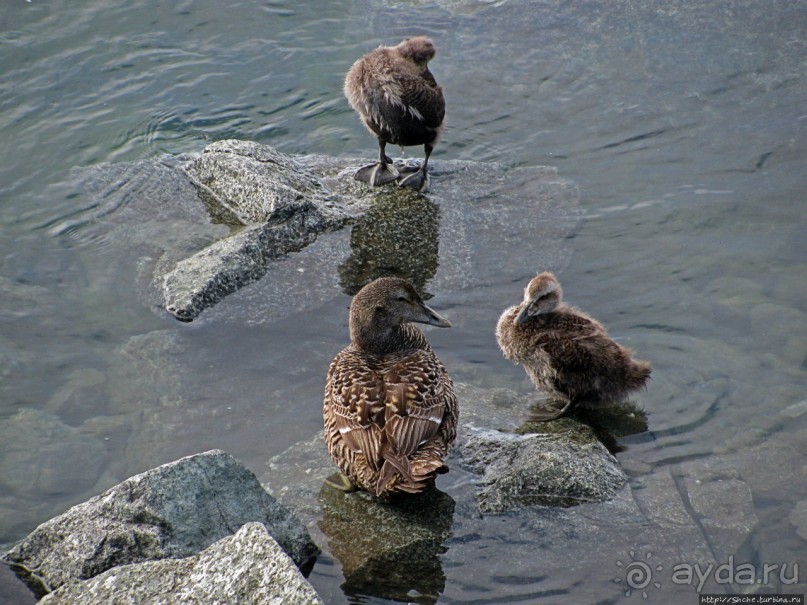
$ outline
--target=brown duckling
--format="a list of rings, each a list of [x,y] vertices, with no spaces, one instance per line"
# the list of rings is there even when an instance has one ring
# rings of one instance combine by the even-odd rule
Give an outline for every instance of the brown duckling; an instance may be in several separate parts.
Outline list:
[[[334,358],[328,370],[323,411],[325,427],[324,435],[329,454],[351,485],[385,498],[397,492],[419,492],[432,482],[435,473],[447,470],[443,460],[456,436],[458,405],[452,381],[420,330],[412,322],[423,323],[439,327],[450,327],[450,323],[425,304],[409,281],[398,278],[385,277],[375,280],[362,288],[354,297],[350,306],[349,321],[351,343]]]
[[[562,289],[556,277],[550,272],[544,272],[533,278],[525,289],[523,302],[504,311],[497,324],[496,333],[499,345],[506,358],[522,365],[536,387],[565,404],[559,412],[536,416],[536,420],[550,420],[560,416],[573,406],[594,407],[622,401],[628,393],[643,388],[651,372],[650,362],[632,359],[632,351],[612,340],[605,329],[599,322],[577,309],[562,302]]]
[[[428,160],[444,128],[445,104],[442,89],[426,66],[435,55],[435,47],[431,39],[421,36],[406,39],[394,47],[381,46],[355,62],[347,74],[344,86],[344,93],[352,107],[358,112],[363,123],[377,138],[380,150],[379,161],[358,170],[354,177],[375,187],[398,180],[399,185],[423,191],[428,187]],[[425,159],[417,169],[404,176],[392,165],[392,161],[384,152],[387,143],[403,146],[424,145]]]

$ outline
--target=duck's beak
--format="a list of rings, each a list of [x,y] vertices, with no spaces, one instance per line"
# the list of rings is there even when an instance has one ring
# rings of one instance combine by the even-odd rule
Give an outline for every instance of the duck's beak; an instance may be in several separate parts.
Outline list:
[[[445,328],[451,327],[451,322],[437,313],[427,305],[422,303],[421,305],[425,314],[427,319],[424,323],[438,327]]]
[[[514,321],[515,325],[520,325],[526,323],[530,317],[529,313],[530,305],[524,305],[516,317]]]

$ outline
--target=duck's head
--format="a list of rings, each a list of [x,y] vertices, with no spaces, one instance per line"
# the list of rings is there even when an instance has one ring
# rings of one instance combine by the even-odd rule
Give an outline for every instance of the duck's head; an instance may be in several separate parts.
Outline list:
[[[429,38],[424,36],[416,36],[404,40],[395,47],[398,52],[401,56],[410,60],[416,64],[421,66],[425,66],[434,58],[436,51],[433,41]]]
[[[543,272],[531,280],[525,289],[522,309],[515,319],[515,324],[523,324],[530,318],[537,315],[554,311],[562,301],[562,287],[552,272]]]
[[[352,343],[365,350],[378,352],[394,348],[399,334],[398,328],[405,323],[421,323],[444,328],[451,327],[451,323],[425,304],[411,283],[405,279],[389,277],[377,279],[366,285],[354,296],[350,306],[350,331]]]

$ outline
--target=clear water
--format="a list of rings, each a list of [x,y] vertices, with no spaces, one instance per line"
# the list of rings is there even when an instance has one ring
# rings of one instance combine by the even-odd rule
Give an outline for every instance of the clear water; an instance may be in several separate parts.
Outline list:
[[[639,400],[648,412],[650,432],[629,438],[619,457],[637,491],[662,470],[675,479],[684,464],[733,469],[729,478],[748,487],[756,520],[730,553],[711,543],[712,556],[733,554],[754,562],[800,562],[807,578],[805,534],[807,403],[807,139],[807,3],[790,1],[640,2],[418,0],[306,2],[195,2],[5,0],[0,11],[0,226],[0,467],[0,543],[13,543],[41,522],[128,476],[187,454],[223,447],[261,476],[267,459],[319,431],[322,382],[329,358],[346,342],[346,296],[339,291],[315,292],[317,312],[256,315],[247,292],[191,324],[180,324],[148,303],[139,267],[106,235],[85,227],[54,231],[54,227],[93,211],[73,187],[74,169],[197,152],[209,141],[227,138],[254,140],[290,153],[371,156],[375,147],[341,95],[341,78],[354,59],[375,46],[415,34],[431,34],[439,50],[432,70],[446,91],[450,129],[433,157],[553,166],[581,187],[583,218],[569,243],[574,252],[560,275],[569,300],[602,320],[615,336],[654,363],[653,383]],[[674,558],[674,546],[642,542],[646,533],[665,536],[663,528],[600,524],[608,552],[569,533],[550,540],[536,523],[519,516],[477,519],[463,487],[448,480],[440,486],[457,501],[452,537],[438,556],[445,578],[440,602],[617,602],[625,589],[612,580],[639,545]],[[483,268],[501,277],[434,297],[460,329],[429,335],[456,380],[530,392],[523,371],[500,358],[491,331],[501,310],[516,301],[527,278],[509,249],[490,249]],[[310,577],[328,602],[346,602],[338,562],[326,550]],[[653,589],[656,602],[678,602],[695,589],[668,584]],[[301,297],[316,285],[300,273],[293,293]],[[383,597],[351,595],[351,602],[387,602]]]

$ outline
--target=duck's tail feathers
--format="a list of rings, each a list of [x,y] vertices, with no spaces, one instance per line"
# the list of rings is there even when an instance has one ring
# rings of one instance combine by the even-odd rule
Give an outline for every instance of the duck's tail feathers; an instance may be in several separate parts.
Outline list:
[[[631,366],[628,376],[628,380],[630,384],[630,390],[638,389],[644,387],[652,372],[652,367],[650,362],[639,360],[633,360]]]

